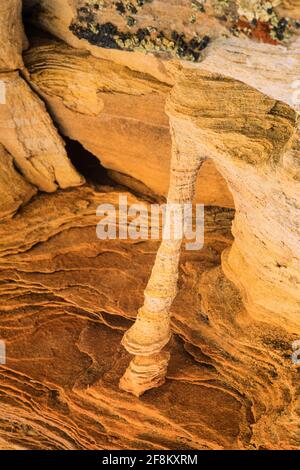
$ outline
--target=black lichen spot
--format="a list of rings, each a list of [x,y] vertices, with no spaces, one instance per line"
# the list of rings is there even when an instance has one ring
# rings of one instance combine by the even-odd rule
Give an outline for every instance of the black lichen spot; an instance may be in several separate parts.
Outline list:
[[[206,48],[210,42],[210,37],[208,36],[204,36],[201,40],[199,45],[199,49],[202,50]]]
[[[191,4],[194,9],[200,12],[204,13],[206,11],[204,5],[198,0],[191,0]]]
[[[177,45],[177,55],[181,58],[183,58],[188,60],[199,61],[201,51],[206,48],[210,41],[210,39],[208,36],[204,36],[202,39],[196,38],[191,39],[193,40],[187,41],[184,35],[177,35],[176,33],[172,35]]]
[[[81,22],[91,23],[94,19],[94,14],[90,10],[88,7],[82,7],[77,10],[78,16],[78,20]]]
[[[116,26],[109,22],[102,24],[97,24],[92,30],[90,25],[84,26],[72,23],[69,28],[79,39],[85,39],[89,41],[92,45],[96,45],[103,48],[120,49],[115,37],[118,32]]]
[[[284,39],[285,32],[288,25],[288,22],[286,18],[281,18],[278,23],[278,24],[274,29],[276,36],[277,39],[282,40]]]
[[[116,10],[121,14],[125,14],[126,10],[124,4],[122,2],[118,2],[114,5],[116,6]]]
[[[285,28],[288,24],[288,22],[286,18],[281,18],[279,21],[278,26],[281,28]]]
[[[130,16],[128,16],[126,21],[127,25],[127,26],[132,27],[136,24],[136,20],[132,17]]]
[[[138,12],[137,8],[131,3],[130,3],[128,4],[127,5],[128,12],[129,10],[131,14],[137,14]]]
[[[140,42],[146,38],[148,35],[149,37],[149,32],[147,28],[139,28],[136,34],[137,38]]]

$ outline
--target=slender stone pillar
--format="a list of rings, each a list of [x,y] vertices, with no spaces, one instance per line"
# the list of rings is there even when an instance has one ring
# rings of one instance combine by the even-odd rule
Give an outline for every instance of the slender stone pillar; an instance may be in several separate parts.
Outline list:
[[[170,309],[177,292],[178,268],[183,235],[184,211],[184,204],[192,202],[194,195],[196,178],[200,167],[204,160],[194,147],[193,142],[186,142],[182,149],[178,147],[174,129],[171,130],[173,143],[171,166],[170,184],[166,208],[166,223],[164,229],[162,242],[158,251],[149,281],[144,293],[145,300],[143,305],[139,310],[135,323],[124,335],[122,343],[128,352],[135,355],[120,382],[121,388],[138,396],[149,389],[160,385],[164,382],[170,355],[166,347],[171,337],[170,319]]]

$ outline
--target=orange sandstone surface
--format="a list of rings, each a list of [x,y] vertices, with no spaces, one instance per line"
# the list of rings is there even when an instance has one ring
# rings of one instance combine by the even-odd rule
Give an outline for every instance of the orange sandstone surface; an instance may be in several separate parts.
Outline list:
[[[293,342],[300,339],[300,172],[299,103],[297,92],[300,66],[299,1],[200,1],[181,0],[138,2],[42,0],[8,0],[0,8],[0,341],[6,345],[6,362],[0,365],[0,449],[206,449],[300,449],[299,424],[299,366],[292,363]],[[165,246],[154,240],[98,240],[96,208],[101,204],[117,205],[121,194],[132,204],[159,202],[190,201],[195,191],[194,201],[205,203],[205,246],[199,251],[180,250],[178,242]],[[156,317],[146,310],[159,299],[163,308]],[[27,38],[22,23],[22,6]],[[145,326],[140,330],[139,314]]]

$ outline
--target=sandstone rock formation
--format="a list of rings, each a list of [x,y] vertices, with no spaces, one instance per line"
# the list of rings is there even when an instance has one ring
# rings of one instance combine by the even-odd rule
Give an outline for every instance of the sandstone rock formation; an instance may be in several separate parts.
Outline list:
[[[150,190],[154,195],[167,196],[169,181],[169,170],[171,154],[171,142],[168,119],[164,109],[167,95],[171,88],[167,81],[158,80],[147,74],[137,72],[109,60],[96,58],[86,52],[79,51],[51,38],[44,37],[39,33],[31,39],[31,47],[23,56],[30,75],[30,82],[46,102],[62,133],[72,139],[78,141],[88,150],[100,160],[102,165],[110,169],[112,177],[134,189],[138,183],[139,190],[145,194]],[[233,207],[232,197],[225,182],[211,161],[206,161],[200,171],[196,192],[196,201],[211,205]]]
[[[85,186],[67,191],[41,195],[27,205],[19,216],[0,226],[1,248],[0,338],[7,343],[7,365],[0,367],[0,437],[16,448],[52,449],[197,448],[240,448],[240,435],[247,436],[250,417],[249,403],[217,379],[208,357],[201,354],[201,338],[198,334],[198,325],[207,322],[199,307],[198,281],[203,271],[219,264],[221,251],[231,243],[230,227],[232,218],[232,211],[220,209],[206,209],[206,248],[199,252],[186,252],[183,256],[180,272],[181,288],[174,307],[176,322],[174,327],[178,334],[174,344],[166,389],[151,392],[139,400],[119,390],[118,381],[128,363],[129,358],[120,346],[122,334],[135,317],[159,242],[112,241],[98,240],[95,235],[95,227],[99,219],[95,214],[99,203],[113,203],[118,201],[119,192],[110,188]],[[129,203],[140,202],[128,193]],[[212,412],[216,402],[221,403],[218,412]],[[189,343],[194,354],[186,352]],[[184,313],[187,306],[190,311],[189,317]]]
[[[227,77],[210,71],[210,67],[215,70],[217,53],[215,47],[208,51],[208,57],[198,66],[184,69],[172,91],[168,106],[168,110],[174,137],[175,167],[171,165],[171,170],[179,173],[170,186],[171,201],[182,202],[182,188],[193,189],[194,160],[199,163],[206,155],[212,157],[229,183],[235,199],[236,214],[233,231],[235,239],[232,249],[223,256],[223,268],[228,277],[240,287],[245,296],[244,302],[252,318],[275,327],[285,326],[286,334],[299,335],[299,288],[300,278],[299,237],[298,214],[300,205],[297,199],[299,192],[298,150],[299,144],[297,104],[293,104],[292,86],[300,66],[300,51],[295,44],[287,53],[283,66],[290,61],[290,73],[284,76],[277,65],[277,73],[281,81],[273,74],[274,85],[268,80],[269,93],[290,104],[271,98],[238,81],[230,79],[228,75],[234,76],[249,83],[258,82],[262,88],[263,77],[256,66],[253,78],[250,72],[245,76],[242,60],[246,57],[246,65],[262,61],[261,55],[273,53],[271,46],[259,46],[255,49],[237,41],[221,44],[222,55],[228,50],[227,63],[222,69],[222,74],[229,70]],[[169,329],[166,313],[169,309],[177,277],[176,270],[178,263],[173,249],[170,254],[162,244],[146,293],[146,303],[133,327],[125,337],[124,345],[131,354],[146,356],[150,353],[157,354],[167,342]],[[145,368],[141,371],[131,366],[126,375],[125,389],[140,393],[138,376],[143,375],[143,389],[153,386],[152,376],[156,361],[158,370],[161,374],[161,364],[157,356],[151,362],[149,381],[145,386]],[[164,297],[164,291],[168,307],[157,313],[157,304]],[[153,283],[158,286],[149,292]],[[192,193],[187,195],[187,201],[191,198]],[[269,58],[271,71],[273,61]],[[181,169],[181,158],[184,162]]]
[[[299,233],[299,121],[298,117],[299,103],[294,100],[292,84],[295,80],[300,64],[299,42],[288,50],[280,50],[286,54],[281,57],[281,69],[277,58],[280,53],[271,46],[259,46],[251,48],[249,43],[230,42],[222,44],[222,53],[216,53],[217,43],[208,53],[207,58],[199,66],[185,70],[172,91],[168,107],[168,111],[175,136],[176,145],[186,145],[186,136],[193,136],[199,154],[210,155],[229,184],[235,201],[236,215],[233,225],[234,243],[231,249],[224,252],[222,266],[224,273],[241,291],[247,314],[243,319],[236,317],[232,321],[248,327],[251,334],[246,343],[250,344],[252,351],[261,347],[261,333],[252,331],[259,325],[267,325],[268,334],[274,339],[279,337],[288,339],[290,345],[299,335],[299,286],[300,280]],[[262,405],[267,405],[257,389],[253,409],[255,418],[254,435],[264,433],[273,434],[273,445],[280,446],[284,442],[297,446],[297,431],[299,419],[299,388],[296,375],[289,361],[285,362],[281,352],[265,351],[270,363],[275,360],[278,374],[277,391],[281,389],[279,402],[285,401],[282,394],[288,383],[293,391],[288,406],[283,407],[280,418],[276,417],[277,405],[259,420]],[[272,59],[276,64],[276,73],[267,72],[268,85],[262,86],[265,68],[255,67],[251,73],[250,66],[262,64],[268,62],[268,70],[273,71]],[[242,362],[250,360],[251,352],[241,346],[243,358],[236,352],[235,359]],[[222,74],[216,71],[215,58],[221,55],[228,64],[222,67]],[[263,370],[265,365],[256,358],[256,370]],[[211,272],[210,282],[215,282],[216,289],[221,280],[215,281]],[[232,349],[225,345],[224,358]],[[254,85],[266,94],[261,93],[254,89]],[[226,331],[231,336],[233,326]],[[248,374],[252,376],[253,370],[251,365]]]
[[[0,142],[13,156],[16,164],[27,180],[42,190],[48,192],[55,191],[58,186],[62,188],[82,184],[84,180],[71,165],[66,154],[63,142],[53,125],[44,105],[17,72],[11,72],[7,74],[1,73],[1,79],[5,89],[5,104],[1,105],[0,112],[1,119],[0,136]]]
[[[191,203],[194,197],[197,173],[205,157],[197,151],[193,141],[186,135],[184,139],[185,147],[179,146],[174,141],[170,173],[170,187],[167,201],[166,216],[167,221],[165,225],[162,242],[158,251],[152,272],[144,294],[145,298],[144,305],[139,311],[134,326],[124,335],[123,344],[128,352],[136,356],[131,362],[120,383],[121,388],[138,396],[147,390],[162,384],[166,374],[170,354],[162,349],[168,344],[171,336],[170,319],[170,309],[177,293],[178,269],[183,234],[185,212],[184,207],[186,203]],[[175,230],[179,226],[181,230]]]
[[[0,78],[5,85],[5,104],[0,104],[0,181],[1,193],[0,214],[5,220],[0,223],[0,340],[6,342],[7,360],[0,368],[0,449],[299,449],[299,367],[291,362],[292,344],[300,335],[299,127],[298,73],[300,66],[298,30],[299,2],[171,0],[172,8],[161,0],[144,3],[71,0],[23,0],[26,20],[54,35],[28,29],[30,48],[24,53],[25,70],[19,53],[26,45],[21,29],[20,2],[8,2],[4,13],[12,12],[7,38],[16,26],[19,40],[4,44]],[[166,195],[169,184],[167,211],[177,208],[181,220],[183,202],[205,200],[205,243],[202,251],[180,251],[182,237],[159,241],[141,240],[100,240],[96,238],[96,209],[100,203],[118,205],[120,193],[127,196],[129,203],[145,203]],[[80,143],[105,165],[119,186],[105,176],[101,184],[89,172],[85,186],[32,197],[38,189],[48,192],[84,182],[69,161],[54,121],[62,134]],[[167,178],[172,146],[171,179]],[[128,185],[136,195],[119,185]],[[92,158],[85,152],[78,158]]]
[[[171,4],[161,0],[145,2],[141,7],[134,2],[87,2],[79,0],[24,0],[24,7],[30,21],[74,47],[77,51],[58,45],[41,47],[33,48],[25,58],[33,81],[46,101],[62,132],[74,140],[78,140],[90,151],[98,157],[103,165],[120,173],[135,178],[156,194],[166,196],[168,191],[168,171],[171,153],[171,146],[167,119],[163,111],[166,94],[174,83],[179,66],[172,61],[163,61],[159,58],[177,57],[192,60],[198,59],[210,40],[234,34],[248,35],[270,42],[288,41],[292,31],[297,32],[297,25],[293,19],[286,20],[280,15],[294,13],[294,4],[287,2],[283,5],[276,1],[270,2],[257,1],[248,3],[247,10],[250,16],[257,16],[257,24],[243,23],[239,16],[239,11],[247,2],[231,1],[226,2],[179,0],[172,0]],[[155,90],[155,99],[151,90],[152,81],[148,82],[148,92],[139,90],[140,97],[124,96],[121,89],[106,82],[106,88],[98,90],[98,97],[102,104],[94,106],[94,111],[101,107],[103,112],[95,116],[95,112],[81,114],[74,111],[80,100],[82,108],[86,106],[84,92],[79,85],[77,91],[71,76],[78,76],[79,63],[86,81],[99,83],[99,79],[91,68],[112,74],[118,64],[127,67],[122,73],[125,80],[127,74],[127,88],[132,90],[135,83],[129,83],[128,69],[141,73],[145,84],[150,75],[160,82],[160,94]],[[202,166],[196,191],[196,201],[233,208],[233,201],[225,183],[209,159]],[[89,51],[93,56],[107,61],[99,62],[78,53],[78,49]],[[170,29],[170,8],[181,13],[172,17],[172,31],[177,35],[172,39]],[[148,169],[145,173],[140,161],[142,154],[147,163]],[[104,30],[101,25],[113,25],[118,31]],[[61,54],[71,70],[63,70]],[[201,177],[204,181],[209,180],[204,192]],[[97,138],[88,130],[92,128],[96,130]],[[160,32],[164,32],[164,37],[158,37]],[[62,89],[65,99],[61,99]],[[170,158],[160,158],[167,154]],[[65,105],[68,96],[69,106]],[[70,97],[73,102],[70,110]],[[113,112],[117,105],[118,113]],[[71,85],[71,92],[66,90]],[[130,178],[125,181],[130,185]],[[76,79],[77,84],[83,81]],[[47,83],[47,91],[43,83]]]
[[[1,33],[0,42],[1,49],[0,58],[0,71],[9,71],[23,68],[22,53],[23,48],[25,49],[27,45],[27,39],[24,32],[21,16],[22,10],[22,2],[19,0],[9,0],[2,3],[0,13],[0,29]]]
[[[11,155],[15,164],[27,180],[40,189],[49,192],[54,191],[58,186],[64,188],[71,186],[82,184],[83,179],[72,166],[66,154],[63,142],[59,136],[43,104],[19,73],[23,68],[22,49],[26,42],[21,15],[22,4],[20,0],[10,0],[1,7],[0,22],[1,41],[0,64],[0,143]],[[16,196],[19,192],[20,177],[16,181]],[[11,161],[7,158],[7,172],[11,171]],[[28,199],[28,190],[24,199]]]
[[[14,214],[19,208],[23,204],[29,201],[30,199],[36,192],[35,188],[28,183],[16,170],[13,164],[13,160],[10,154],[8,154],[4,148],[0,145],[0,196],[1,194],[0,203],[0,219],[8,217]]]

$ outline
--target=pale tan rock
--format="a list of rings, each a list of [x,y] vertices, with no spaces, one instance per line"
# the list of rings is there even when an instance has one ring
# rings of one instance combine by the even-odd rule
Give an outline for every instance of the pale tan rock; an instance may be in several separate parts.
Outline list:
[[[229,58],[222,70],[229,71],[228,76],[210,70],[215,63],[208,53],[207,70],[204,61],[198,66],[184,69],[170,95],[167,106],[173,133],[173,146],[177,164],[189,154],[186,169],[178,174],[177,182],[171,179],[170,191],[175,197],[180,195],[180,187],[190,187],[189,174],[194,172],[193,155],[211,157],[228,182],[235,199],[236,214],[233,226],[234,242],[232,247],[223,253],[222,266],[226,275],[240,290],[247,312],[242,313],[236,293],[226,298],[226,284],[220,272],[213,272],[202,279],[202,293],[211,288],[212,296],[234,310],[239,305],[226,327],[223,316],[209,303],[202,303],[202,309],[213,317],[213,333],[215,345],[211,350],[210,334],[207,330],[208,354],[216,359],[219,371],[226,381],[233,380],[239,390],[247,388],[246,381],[260,370],[262,385],[255,384],[255,392],[249,388],[246,393],[253,397],[255,422],[253,429],[253,442],[257,444],[279,448],[284,442],[297,447],[297,431],[299,419],[299,389],[295,374],[291,370],[292,365],[284,360],[283,352],[275,361],[272,351],[262,348],[269,365],[266,370],[263,359],[254,352],[255,360],[251,356],[253,351],[260,351],[262,342],[262,328],[265,334],[264,344],[272,344],[281,337],[286,349],[300,333],[299,313],[300,309],[299,287],[300,283],[299,178],[299,154],[298,105],[284,89],[290,77],[294,79],[299,68],[300,54],[295,46],[292,52],[294,60],[289,62],[289,54],[282,56],[282,68],[269,84],[269,95],[265,84],[264,94],[248,84],[263,84],[263,68],[249,70],[249,64],[269,55],[270,69],[274,64],[271,59],[274,50],[274,61],[278,62],[280,52],[271,46],[258,47],[261,56],[246,43],[230,42],[232,62]],[[167,336],[165,311],[161,311],[161,325],[158,317],[143,317],[143,311],[138,314],[136,323],[125,335],[123,343],[131,354],[146,355],[149,351],[149,337],[156,355],[163,346],[158,340]],[[177,281],[176,262],[166,255],[164,269],[155,269],[161,264],[159,251],[149,283],[155,278],[161,292],[173,292]],[[131,364],[120,384],[133,394],[141,393],[141,383],[145,376],[145,371]],[[266,396],[263,392],[271,366],[281,378]],[[292,389],[288,407],[277,417],[277,407],[286,401],[285,391]],[[226,366],[228,354],[235,358],[233,368]],[[283,68],[288,62],[291,66],[288,74],[284,75]],[[153,385],[149,369],[149,389]],[[157,357],[157,371],[161,361]],[[150,370],[156,370],[152,361]],[[241,341],[239,329],[244,333]],[[243,75],[243,59],[245,70],[245,79]],[[240,49],[245,52],[239,57]],[[148,386],[144,380],[144,390]]]
[[[267,7],[265,0],[237,0],[237,6],[238,14],[246,18],[250,23],[254,19],[263,21],[267,21],[269,16],[267,12],[268,8],[273,8],[277,6],[281,3],[281,0],[270,0]]]
[[[13,215],[18,209],[22,205],[29,201],[32,196],[36,193],[36,189],[24,180],[24,179],[14,168],[12,156],[6,152],[4,148],[0,144],[0,219]]]
[[[280,242],[283,249],[284,238],[275,229],[278,219],[283,190],[278,191],[276,180],[276,170],[280,175],[280,186],[284,185],[284,174],[280,169],[282,158],[294,139],[294,159],[298,148],[297,125],[297,114],[291,107],[265,95],[243,83],[218,74],[205,71],[206,60],[197,67],[184,69],[171,93],[167,106],[172,128],[173,144],[173,154],[168,204],[175,202],[192,202],[196,176],[202,160],[209,156],[214,160],[228,181],[235,198],[236,216],[234,224],[235,241],[226,265],[224,256],[224,268],[232,280],[228,264],[235,273],[236,282],[244,290],[246,306],[258,316],[262,306],[270,314],[262,313],[264,319],[279,326],[285,321],[287,329],[291,332],[300,325],[296,315],[300,308],[299,291],[297,287],[300,264],[298,236],[294,239],[294,232],[298,227],[293,224],[298,210],[296,205],[295,214],[292,218],[287,200],[283,218],[285,226],[291,224],[290,246],[297,261],[292,261],[283,286],[283,275],[279,275],[277,281],[277,291],[271,290],[271,278],[274,287],[275,282],[274,275],[276,270],[266,266],[266,259],[272,258],[271,245],[267,247],[266,240],[260,233],[272,232],[272,244]],[[176,294],[177,270],[180,244],[177,240],[166,246],[162,243],[158,253],[145,295],[145,304],[139,312],[136,323],[124,336],[123,344],[131,354],[142,355],[158,353],[169,340],[169,311]],[[127,388],[130,376],[132,382],[132,391],[139,382],[134,376],[134,372],[139,373],[137,368],[129,366],[129,371],[125,372]],[[299,183],[288,184],[289,175],[285,185],[295,196],[290,199],[295,200]],[[294,58],[292,77],[296,74],[300,54],[293,50]],[[212,58],[208,52],[208,68],[215,63],[213,49]],[[227,68],[234,74],[230,59],[225,55]],[[256,53],[248,48],[248,64]],[[275,258],[279,256],[279,250],[272,261],[282,269],[282,264]],[[241,72],[242,66],[232,49],[232,54]],[[272,197],[274,191],[274,207],[268,218]],[[278,88],[278,96],[284,88],[284,78]],[[248,263],[253,256],[253,274]],[[275,185],[271,193],[267,180]],[[268,47],[272,53],[271,46],[262,46],[264,55]],[[254,203],[253,193],[261,203]],[[288,94],[286,100],[292,102],[292,97]],[[251,253],[247,253],[253,239]],[[149,389],[151,386],[151,378],[149,374]],[[275,95],[275,84],[271,93]],[[244,270],[240,271],[244,259]],[[258,239],[262,240],[260,249]],[[288,268],[285,261],[284,268]]]
[[[82,184],[84,180],[73,167],[67,156],[62,139],[59,136],[43,103],[32,91],[25,81],[19,76],[18,72],[5,73],[1,74],[1,78],[5,91],[5,98],[4,103],[0,105],[0,142],[13,157],[15,164],[28,181],[42,190],[48,192],[55,191],[57,187],[65,188]]]
[[[27,45],[27,41],[25,35],[21,16],[22,10],[22,0],[6,0],[1,2],[0,9],[0,72],[14,70],[23,68],[22,51]]]
[[[22,50],[28,46],[22,23],[22,0],[8,0],[0,5],[0,127],[1,159],[2,174],[1,179],[1,190],[3,191],[1,212],[2,216],[12,215],[23,202],[27,202],[36,190],[19,175],[14,169],[11,156],[15,165],[28,182],[45,191],[53,191],[58,187],[66,187],[81,184],[83,180],[69,162],[62,141],[58,135],[43,104],[19,74],[17,69],[23,69]],[[3,147],[10,153],[4,152]]]
[[[273,47],[268,44],[256,43],[246,39],[242,41],[236,38],[224,40],[217,40],[209,46],[205,52],[205,57],[202,63],[195,65],[197,69],[218,73],[222,70],[222,74],[243,82],[278,101],[282,101],[290,105],[293,109],[300,110],[299,89],[299,76],[298,71],[299,67],[300,43],[300,39],[296,39],[293,43],[288,46],[279,46]]]
[[[41,36],[34,36],[32,49],[25,54],[26,64],[29,70],[33,84],[37,86],[41,92],[61,98],[66,107],[90,115],[97,115],[102,110],[103,106],[101,99],[103,93],[111,93],[126,94],[130,96],[142,96],[151,94],[159,94],[164,95],[168,92],[170,87],[164,82],[147,75],[135,72],[128,68],[108,60],[95,58],[87,51],[75,49],[61,42]],[[91,99],[90,105],[86,105],[86,111],[83,105]],[[81,103],[83,109],[79,108]],[[97,97],[99,102],[97,105]]]
[[[292,343],[292,337],[298,337],[300,333],[299,313],[300,309],[299,287],[300,283],[299,178],[299,112],[299,105],[287,91],[289,80],[296,77],[300,61],[298,46],[294,45],[291,58],[288,51],[270,46],[260,46],[251,50],[248,43],[231,42],[229,44],[231,61],[226,53],[226,42],[220,55],[228,61],[222,69],[222,73],[211,70],[215,65],[213,48],[211,58],[208,50],[206,71],[206,60],[194,68],[183,70],[182,75],[173,89],[168,102],[168,112],[174,132],[176,146],[181,144],[185,149],[187,136],[193,139],[199,154],[210,156],[228,182],[234,197],[236,212],[233,228],[234,242],[232,248],[223,253],[222,266],[226,275],[240,290],[248,315],[232,318],[244,331],[252,351],[261,347],[261,331],[256,329],[258,324],[269,334],[272,341],[280,337]],[[297,423],[299,419],[299,402],[298,385],[289,363],[277,358],[276,367],[282,368],[283,386],[293,390],[289,410],[285,409],[280,418],[276,420],[276,404],[284,402],[283,391],[279,395],[272,389],[271,407],[266,417],[264,399],[255,399],[255,417],[258,421],[254,428],[254,442],[261,443],[271,439],[273,446],[278,449],[283,441],[297,446]],[[223,282],[215,272],[217,280],[204,278],[203,290],[207,281],[213,283],[214,295],[224,297],[225,293],[218,291]],[[222,332],[217,342],[237,358],[238,341],[231,350],[230,344],[224,345],[221,336],[227,334],[221,319]],[[265,67],[249,67],[265,56]],[[266,79],[276,63],[278,69],[273,78]],[[252,364],[247,374],[249,380],[250,369],[257,370],[257,364]],[[248,353],[246,348],[243,352],[245,363]],[[271,359],[273,355],[266,349],[267,356]],[[285,67],[289,64],[288,72],[284,73]],[[252,87],[256,85],[264,94]],[[263,363],[258,367],[263,371]],[[239,381],[243,374],[240,370]],[[280,50],[282,55],[280,64]]]
[[[296,18],[300,19],[300,4],[299,0],[284,0],[280,3],[279,7],[279,11],[280,11],[282,15],[289,15],[295,18]]]
[[[125,373],[120,380],[120,388],[138,397],[144,393],[147,390],[158,387],[164,384],[168,365],[170,358],[170,353],[162,351],[162,352],[148,356],[136,356],[130,363]]]
[[[298,214],[300,205],[299,196],[299,138],[298,121],[299,103],[294,100],[294,89],[291,85],[295,79],[300,65],[300,50],[297,42],[288,50],[262,45],[251,48],[249,42],[239,44],[232,40],[222,46],[222,54],[216,52],[216,46],[209,51],[207,59],[194,69],[183,72],[182,79],[171,92],[170,111],[179,139],[184,139],[185,133],[194,133],[200,151],[211,156],[227,181],[233,193],[237,212],[233,228],[235,242],[230,253],[224,256],[224,270],[245,292],[245,303],[254,315],[261,315],[270,322],[279,326],[284,321],[287,329],[294,331],[299,329],[298,315],[300,304],[298,284],[300,271]],[[222,69],[226,76],[210,72],[214,67],[216,54],[228,62]],[[266,93],[258,93],[255,89],[243,84],[242,80]],[[228,76],[232,76],[240,81],[229,80]],[[263,57],[268,66],[262,67]],[[209,73],[205,71],[206,63]]]
[[[122,343],[128,352],[136,356],[148,356],[144,363],[150,367],[142,367],[137,358],[133,359],[119,385],[139,396],[143,392],[153,387],[153,381],[158,384],[163,383],[166,372],[166,357],[161,351],[169,342],[171,335],[171,326],[170,309],[177,293],[177,287],[180,251],[184,233],[184,205],[193,201],[195,193],[196,179],[199,170],[205,158],[205,154],[200,152],[190,134],[186,133],[183,142],[177,140],[173,132],[173,142],[170,175],[170,184],[166,208],[166,221],[163,236],[147,286],[144,293],[144,305],[139,310],[135,323],[124,335]],[[177,231],[179,225],[182,229]]]

